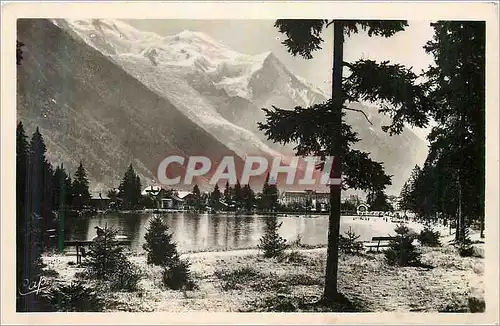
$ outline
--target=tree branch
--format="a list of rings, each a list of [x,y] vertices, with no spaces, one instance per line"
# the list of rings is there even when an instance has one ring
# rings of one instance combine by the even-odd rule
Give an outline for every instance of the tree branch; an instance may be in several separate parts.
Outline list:
[[[373,124],[369,119],[365,112],[363,110],[350,108],[346,107],[343,107],[343,109],[353,111],[359,112],[363,114],[368,122],[371,124],[369,125],[373,125]]]
[[[335,20],[333,20],[331,21],[327,23],[326,22],[325,28],[329,27],[329,26],[335,22]]]

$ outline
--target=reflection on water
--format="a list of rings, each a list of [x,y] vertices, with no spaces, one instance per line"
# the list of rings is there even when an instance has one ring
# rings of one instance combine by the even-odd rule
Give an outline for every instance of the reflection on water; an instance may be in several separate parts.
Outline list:
[[[259,240],[265,231],[265,220],[276,217],[258,215],[208,214],[201,214],[177,212],[160,215],[168,225],[180,251],[201,250],[221,250],[254,247],[259,244]],[[131,239],[133,250],[141,250],[149,220],[154,215],[150,213],[110,213],[99,215],[89,219],[77,219],[66,221],[65,236],[66,240],[89,240],[95,237],[95,227],[116,227],[120,235],[125,235]],[[283,222],[279,232],[286,240],[295,241],[299,235],[303,244],[314,245],[327,244],[328,216],[305,217],[301,216],[289,216],[287,217],[278,217],[278,222]],[[341,232],[345,231],[352,225],[356,232],[361,235],[360,240],[369,240],[372,234],[370,223],[350,223],[343,218],[341,225]]]

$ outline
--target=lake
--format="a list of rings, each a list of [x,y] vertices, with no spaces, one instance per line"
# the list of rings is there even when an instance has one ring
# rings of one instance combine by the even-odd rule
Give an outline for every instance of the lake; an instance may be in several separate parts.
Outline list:
[[[257,215],[211,214],[200,214],[185,212],[159,214],[167,224],[181,252],[192,251],[213,251],[253,247],[257,246],[261,237],[265,231],[265,221],[273,216]],[[91,218],[67,221],[65,229],[65,240],[90,240],[96,236],[95,226],[105,227],[105,226],[118,228],[118,234],[127,236],[131,241],[131,249],[141,252],[147,225],[154,213],[109,213],[97,215]],[[303,244],[312,245],[322,245],[327,244],[328,216],[322,215],[306,217],[295,215],[277,217],[278,221],[283,223],[279,231],[281,236],[290,241],[295,241],[299,235]],[[341,234],[351,228],[362,237],[358,240],[369,240],[374,236],[385,236],[392,232],[396,225],[381,218],[372,217],[368,220],[362,220],[358,217],[346,216],[341,218]]]

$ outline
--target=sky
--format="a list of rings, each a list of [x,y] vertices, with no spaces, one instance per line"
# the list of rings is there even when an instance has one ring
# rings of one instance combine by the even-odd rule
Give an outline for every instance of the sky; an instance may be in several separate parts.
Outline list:
[[[333,31],[331,27],[323,31],[321,36],[325,41],[321,49],[313,53],[313,58],[308,60],[290,55],[281,43],[285,37],[274,26],[274,21],[266,20],[148,20],[124,20],[139,30],[150,31],[165,36],[178,34],[184,30],[203,32],[216,40],[241,53],[253,55],[271,51],[292,71],[330,94],[332,66]],[[388,60],[392,63],[399,63],[409,67],[413,67],[415,73],[419,73],[432,64],[432,57],[424,52],[423,47],[427,41],[432,40],[433,30],[430,26],[430,21],[408,21],[408,26],[404,31],[400,32],[389,38],[377,37],[370,37],[364,32],[347,37],[344,47],[344,61],[354,61],[361,58],[380,61]],[[424,137],[429,130],[414,130],[420,137]]]

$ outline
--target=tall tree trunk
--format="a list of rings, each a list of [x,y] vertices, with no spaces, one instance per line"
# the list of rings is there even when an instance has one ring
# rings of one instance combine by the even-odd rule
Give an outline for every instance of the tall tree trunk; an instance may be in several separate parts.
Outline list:
[[[332,131],[335,140],[332,146],[332,151],[333,161],[331,177],[337,179],[341,179],[341,167],[342,163],[341,150],[341,115],[343,102],[342,97],[342,76],[343,54],[343,45],[344,41],[343,32],[343,25],[342,21],[334,21],[334,37],[332,87],[332,100],[334,108],[332,118],[336,127]],[[326,271],[324,293],[324,298],[325,302],[330,302],[334,301],[338,293],[337,284],[338,262],[338,244],[340,224],[341,194],[341,184],[337,185],[330,185],[330,209],[328,235],[328,241]]]

